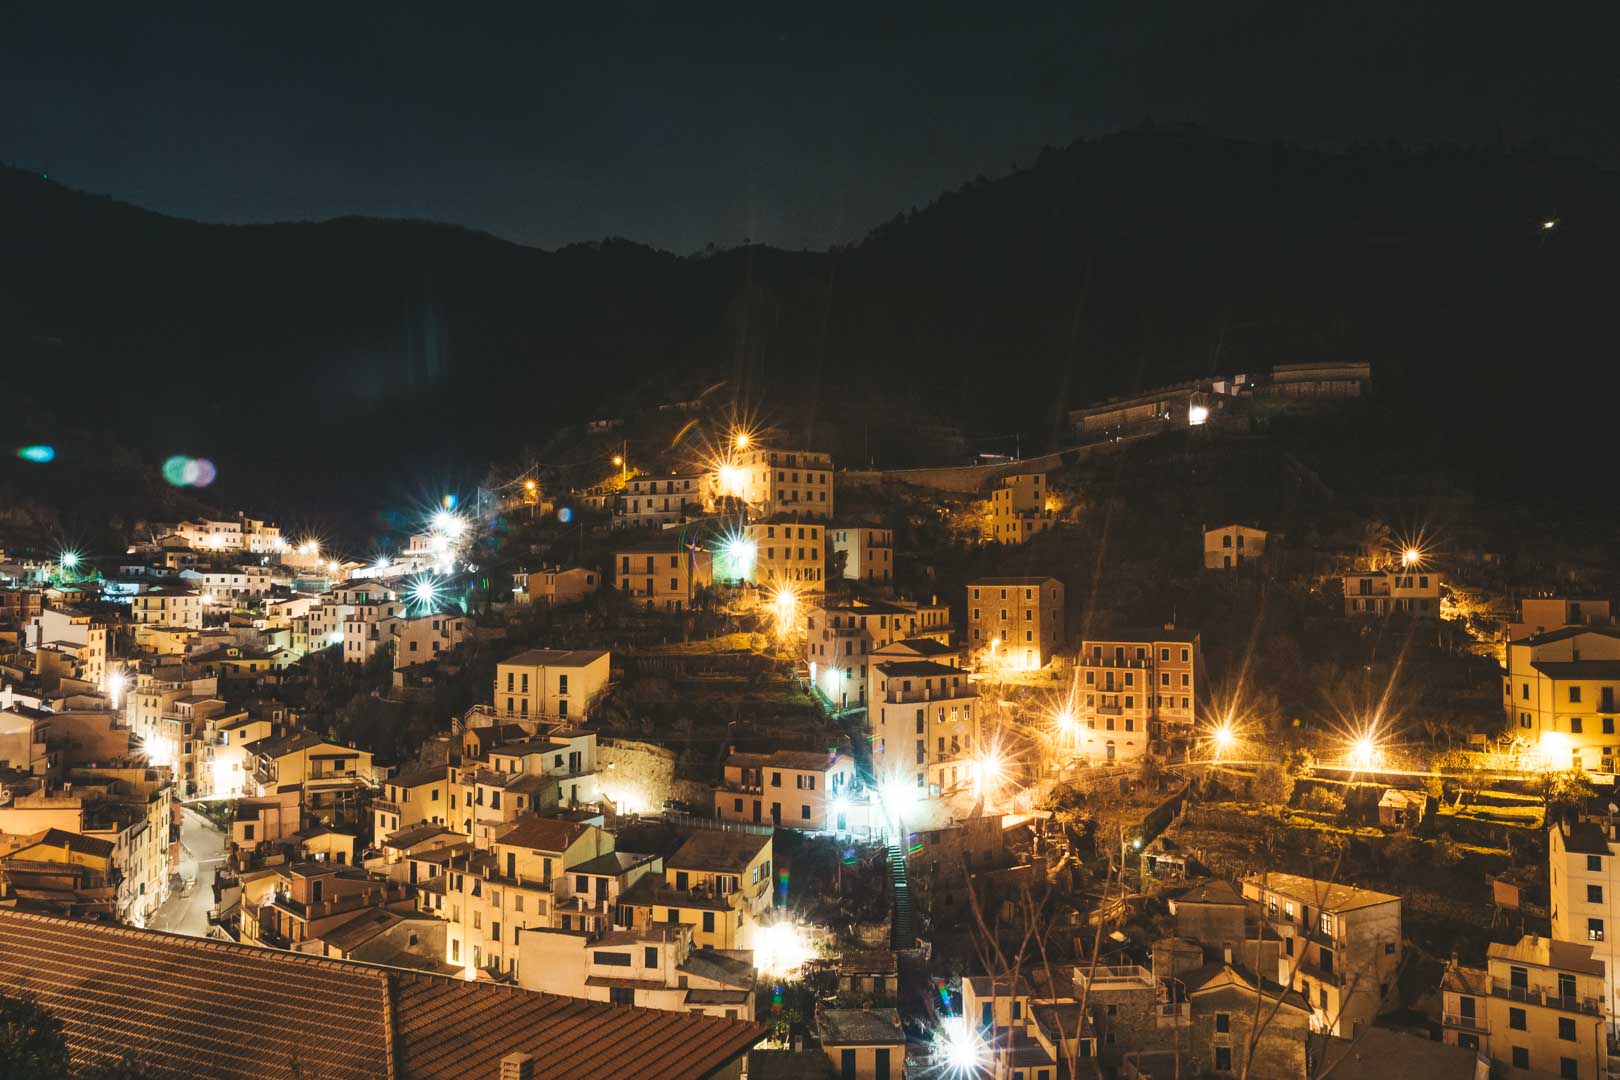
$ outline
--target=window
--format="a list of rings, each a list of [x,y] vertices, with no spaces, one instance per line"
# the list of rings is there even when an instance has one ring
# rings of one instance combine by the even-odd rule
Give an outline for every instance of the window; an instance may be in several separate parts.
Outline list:
[[[1529,1069],[1530,1065],[1530,1060],[1528,1048],[1520,1046],[1513,1046],[1511,1049],[1511,1059],[1513,1067],[1520,1069]]]
[[[1603,903],[1603,886],[1588,884],[1586,888],[1586,894],[1587,902],[1597,904]]]
[[[658,968],[658,951],[656,947],[644,947],[644,967],[649,969]]]
[[[1216,1071],[1230,1071],[1232,1067],[1232,1063],[1231,1048],[1227,1046],[1218,1046],[1214,1048],[1215,1052],[1215,1067]]]
[[[628,967],[632,966],[632,955],[628,952],[606,951],[598,950],[593,952],[593,961],[599,966],[619,966]]]
[[[1509,1009],[1509,1027],[1514,1030],[1518,1030],[1522,1031],[1527,1029],[1527,1019],[1526,1012],[1523,1008],[1513,1007]]]
[[[1571,685],[1568,689],[1568,701],[1571,703],[1580,703],[1582,699],[1581,696],[1581,687],[1577,685]]]
[[[635,1005],[635,989],[628,987],[610,987],[610,1003],[620,1005]]]
[[[1560,1040],[1573,1042],[1577,1040],[1575,1020],[1571,1018],[1561,1017],[1558,1020],[1558,1036]]]
[[[1217,1013],[1215,1017],[1215,1029],[1217,1033],[1230,1033],[1230,1014],[1226,1013]]]
[[[1605,940],[1604,933],[1605,933],[1604,922],[1602,918],[1588,918],[1588,940],[1596,942],[1600,942]]]
[[[702,915],[702,927],[704,932],[709,933],[713,933],[715,928],[714,912],[710,911],[705,911]]]
[[[1579,1072],[1577,1059],[1566,1057],[1560,1057],[1560,1080],[1578,1080]]]

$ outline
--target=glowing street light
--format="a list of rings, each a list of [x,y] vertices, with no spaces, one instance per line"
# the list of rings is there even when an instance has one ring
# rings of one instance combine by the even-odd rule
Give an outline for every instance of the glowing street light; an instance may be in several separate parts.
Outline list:
[[[806,936],[801,928],[791,922],[785,921],[759,927],[754,934],[754,964],[759,973],[773,979],[789,979],[813,956]]]
[[[61,567],[65,570],[73,570],[80,563],[80,556],[76,551],[68,550],[61,553],[59,561]]]
[[[617,467],[623,466],[624,462],[624,458],[620,455],[614,455],[612,459],[612,464]]]
[[[743,469],[733,464],[727,463],[720,465],[718,471],[719,486],[722,494],[735,497],[742,497],[745,485],[746,474]]]
[[[785,639],[793,632],[797,605],[797,597],[795,591],[788,585],[784,584],[776,590],[773,601],[776,623],[776,632],[779,639]]]
[[[421,613],[430,613],[437,603],[438,599],[438,588],[431,579],[421,578],[414,583],[411,588],[411,597],[418,605]]]
[[[434,514],[432,521],[433,528],[439,533],[446,537],[453,538],[459,537],[466,527],[466,521],[452,510],[446,509],[441,509]]]
[[[733,444],[736,449],[741,450],[745,449],[750,445],[751,437],[746,431],[739,431],[734,435]]]
[[[529,479],[524,483],[525,490],[531,493],[537,490],[537,484],[535,480]]]
[[[1377,767],[1382,757],[1382,751],[1372,732],[1368,731],[1353,738],[1348,748],[1348,761],[1356,770],[1370,770]]]
[[[1410,546],[1404,549],[1401,557],[1402,565],[1409,568],[1419,565],[1422,560],[1422,553],[1418,548]]]
[[[897,827],[915,802],[917,797],[917,790],[914,784],[900,774],[896,773],[885,778],[879,785],[879,800],[893,825]]]
[[[1541,224],[1541,229],[1544,231],[1550,231],[1556,228],[1558,223],[1556,219],[1546,219]]]
[[[1222,723],[1212,731],[1211,738],[1217,761],[1222,754],[1233,748],[1236,743],[1236,734],[1229,723]]]
[[[113,709],[118,709],[127,683],[126,677],[122,671],[114,670],[108,674],[106,682],[106,690]]]
[[[989,1065],[988,1049],[978,1032],[972,1028],[963,1016],[950,1016],[942,1021],[936,1040],[936,1048],[947,1075],[954,1077],[973,1077]]]

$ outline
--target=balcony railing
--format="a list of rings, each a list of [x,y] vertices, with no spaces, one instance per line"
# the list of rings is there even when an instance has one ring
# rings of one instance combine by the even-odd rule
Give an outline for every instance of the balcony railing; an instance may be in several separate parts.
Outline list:
[[[1465,1015],[1447,1012],[1443,1014],[1443,1025],[1448,1028],[1477,1033],[1487,1033],[1488,1029],[1482,1017]]]
[[[1603,998],[1593,997],[1563,996],[1533,988],[1493,986],[1492,995],[1498,998],[1562,1011],[1598,1015],[1603,1015]]]
[[[1085,668],[1107,668],[1122,669],[1126,668],[1140,670],[1150,667],[1154,662],[1150,659],[1136,659],[1132,658],[1118,659],[1106,656],[1100,658],[1092,656],[1086,656],[1080,660],[1078,666]]]
[[[1074,977],[1077,987],[1089,983],[1090,988],[1098,990],[1151,989],[1155,986],[1154,977],[1149,970],[1138,965],[1120,966],[1098,966],[1094,969],[1075,968]]]

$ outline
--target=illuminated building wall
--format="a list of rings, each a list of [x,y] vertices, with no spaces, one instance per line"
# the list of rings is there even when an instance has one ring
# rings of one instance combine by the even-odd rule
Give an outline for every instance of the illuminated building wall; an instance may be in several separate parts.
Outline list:
[[[1062,582],[1050,577],[995,577],[975,580],[967,585],[967,644],[977,666],[988,670],[1019,671],[1043,668],[1064,641],[1066,590]]]

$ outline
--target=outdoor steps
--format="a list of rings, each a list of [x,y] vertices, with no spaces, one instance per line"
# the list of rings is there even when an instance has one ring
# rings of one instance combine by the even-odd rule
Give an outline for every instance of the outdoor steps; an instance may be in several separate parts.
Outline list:
[[[893,886],[894,905],[891,935],[891,947],[896,950],[913,948],[915,944],[915,923],[911,896],[907,880],[905,852],[900,842],[892,841],[888,847],[888,858]]]

